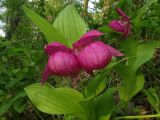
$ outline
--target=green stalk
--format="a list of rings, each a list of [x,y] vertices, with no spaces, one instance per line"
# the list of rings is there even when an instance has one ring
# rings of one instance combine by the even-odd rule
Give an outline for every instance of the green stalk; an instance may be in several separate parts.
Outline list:
[[[147,118],[151,118],[160,117],[160,114],[156,114],[154,115],[150,115],[136,116],[126,116],[118,117],[114,120],[128,119],[136,119]]]

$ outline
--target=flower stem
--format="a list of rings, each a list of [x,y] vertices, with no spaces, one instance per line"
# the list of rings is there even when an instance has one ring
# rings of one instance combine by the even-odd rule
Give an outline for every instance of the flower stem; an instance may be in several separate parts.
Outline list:
[[[114,120],[119,120],[124,119],[122,120],[127,119],[136,119],[147,118],[151,118],[160,117],[160,114],[156,114],[154,115],[150,115],[136,116],[126,116],[118,117]]]

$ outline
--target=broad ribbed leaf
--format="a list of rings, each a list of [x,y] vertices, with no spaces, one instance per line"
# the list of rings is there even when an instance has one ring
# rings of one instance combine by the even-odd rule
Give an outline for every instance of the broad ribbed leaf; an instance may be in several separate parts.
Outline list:
[[[147,90],[145,90],[145,94],[147,95],[148,99],[148,101],[151,105],[156,111],[158,113],[160,113],[160,99],[158,93],[157,95],[157,90],[154,88],[150,88]]]
[[[151,59],[152,58],[155,51],[155,48],[159,46],[160,44],[160,42],[158,41],[152,41],[149,43],[137,44],[139,43],[133,40],[127,40],[129,41],[125,41],[121,47],[123,48],[127,57],[131,57],[132,58],[127,61],[127,65],[122,65],[124,64],[118,65],[115,67],[122,80],[119,88],[119,94],[121,99],[125,101],[128,101],[140,91],[143,87],[145,81],[144,76],[143,74],[137,74],[138,69],[145,63]]]
[[[106,87],[108,79],[107,80],[107,75],[111,72],[113,67],[123,61],[122,59],[121,61],[111,62],[106,68],[102,70],[100,74],[96,75],[94,79],[90,81],[88,85],[86,86],[85,91],[85,96],[89,98],[90,97],[96,96],[97,95],[101,93]]]
[[[61,33],[62,34],[63,34],[68,42],[69,42],[70,46],[76,41],[80,39],[80,38],[87,30],[87,26],[84,21],[80,16],[76,9],[73,5],[68,5],[65,9],[60,12],[58,17],[56,19],[53,24],[55,28],[56,27]]]
[[[159,46],[160,46],[160,42],[158,41],[153,41],[147,44],[142,44],[137,47],[137,52],[136,59],[133,65],[132,66],[133,70],[136,70],[134,71],[138,70],[139,67],[148,61],[152,58],[155,51],[155,48]]]
[[[137,41],[132,38],[130,38],[121,43],[121,49],[125,51],[124,52],[125,56],[129,57],[130,59],[127,60],[127,65],[131,67],[132,67],[134,62],[135,62],[137,51],[138,41]]]
[[[82,94],[77,91],[73,89],[67,88],[54,88],[48,85],[43,85],[43,86],[37,83],[32,85],[31,85],[25,88],[25,90],[28,96],[33,103],[40,111],[51,114],[68,114],[73,113],[78,115],[82,115],[84,113],[83,109],[80,105],[79,102],[83,100],[83,98]]]
[[[116,89],[114,88],[111,88],[107,89],[104,93],[99,96],[95,98],[95,110],[98,112],[96,112],[98,120],[109,120],[109,118],[112,112],[113,108],[113,100],[114,102],[113,97],[114,92],[115,94]]]
[[[22,113],[25,109],[26,105],[23,100],[24,99],[19,99],[21,100],[17,100],[14,104],[13,106],[14,110],[18,112],[18,113]]]
[[[143,87],[145,82],[145,79],[143,74],[140,74],[136,76],[136,82],[135,80],[136,85],[132,92],[130,94],[130,99],[136,95]]]
[[[61,33],[46,20],[33,11],[23,6],[23,9],[26,15],[37,25],[44,35],[48,43],[50,43],[54,41],[60,42],[66,45],[67,47],[68,45],[68,43],[67,42]]]
[[[118,92],[119,92],[120,98],[120,99],[124,101],[128,101],[134,96],[142,89],[144,85],[145,79],[143,74],[136,74],[136,72],[132,70],[133,69],[129,67],[122,64],[120,64],[115,67],[115,68],[120,76],[122,80],[121,81]]]
[[[145,43],[139,44],[137,41],[130,39],[128,40],[123,43],[122,42],[121,49],[122,49],[125,51],[125,55],[128,57],[130,57],[130,58],[127,62],[127,66],[128,66],[134,70],[132,71],[136,71],[135,72],[139,69],[139,67],[148,61],[152,58],[155,51],[155,48],[159,46],[160,46],[160,42],[158,41],[152,41],[148,43]]]
[[[112,112],[113,108],[113,94],[115,93],[116,89],[114,88],[110,88],[108,89],[99,95],[95,96],[97,97],[91,97],[93,98],[86,99],[80,103],[83,105],[83,106],[86,112],[87,116],[87,120],[109,120],[109,118]]]
[[[121,100],[126,101],[130,100],[132,91],[136,88],[136,81],[135,83],[136,79],[136,76],[134,71],[130,68],[129,67],[122,64],[118,64],[115,68],[122,80],[121,81],[118,92],[119,92],[119,95]]]

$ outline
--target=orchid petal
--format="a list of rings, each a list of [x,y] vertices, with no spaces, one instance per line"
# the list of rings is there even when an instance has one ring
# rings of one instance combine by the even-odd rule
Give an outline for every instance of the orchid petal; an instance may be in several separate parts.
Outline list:
[[[119,8],[116,9],[116,10],[119,15],[122,16],[121,21],[122,21],[126,22],[130,20],[130,18]]]
[[[75,47],[81,47],[86,45],[94,41],[94,39],[95,39],[101,36],[102,35],[104,34],[96,30],[92,30],[88,32],[81,37],[79,41],[76,42],[72,45]]]
[[[52,72],[48,66],[48,63],[45,67],[44,71],[43,71],[41,83],[42,84],[46,83],[45,82],[52,73]]]
[[[126,17],[127,15],[119,8],[116,9],[116,10],[118,14],[122,16],[122,17]]]
[[[108,45],[106,45],[110,52],[111,52],[112,56],[123,56],[125,55],[114,48]]]
[[[45,46],[45,51],[48,55],[52,55],[54,53],[58,51],[64,51],[69,52],[73,51],[62,44],[58,42],[54,42]]]
[[[126,29],[123,35],[126,39],[127,38],[131,31],[131,24],[129,22],[126,26]]]
[[[130,20],[131,19],[127,16],[125,16],[121,18],[121,21],[125,22],[129,22]]]

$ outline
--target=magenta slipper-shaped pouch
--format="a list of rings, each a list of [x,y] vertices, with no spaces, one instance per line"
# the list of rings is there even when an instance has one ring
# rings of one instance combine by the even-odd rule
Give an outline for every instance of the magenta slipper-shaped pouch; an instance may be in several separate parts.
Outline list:
[[[90,31],[89,30],[90,36],[91,37],[84,37],[89,34],[87,32],[83,37],[83,39],[81,39],[75,43],[73,45],[75,52],[80,63],[82,67],[87,73],[92,74],[93,74],[93,70],[96,70],[104,68],[111,60],[113,55],[114,56],[123,56],[123,54],[119,52],[119,51],[108,45],[100,41],[94,40],[96,39],[103,34],[98,31],[96,31],[96,33],[100,33],[96,36],[94,35],[95,31],[95,29],[92,35],[92,31],[94,30]],[[80,47],[74,46],[78,44],[78,46],[82,46]],[[75,50],[78,49],[78,52]]]
[[[69,76],[74,77],[78,75],[81,67],[80,66],[79,61],[78,63],[77,57],[72,50],[73,49],[70,49],[66,47],[60,43],[56,42],[54,42],[45,46],[45,51],[49,56],[48,62],[45,68],[43,73],[41,82],[42,84],[47,80],[50,75],[65,76]]]

